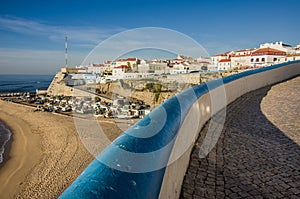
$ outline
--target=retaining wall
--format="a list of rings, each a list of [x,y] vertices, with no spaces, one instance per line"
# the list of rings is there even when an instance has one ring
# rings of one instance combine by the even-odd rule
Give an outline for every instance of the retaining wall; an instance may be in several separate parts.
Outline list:
[[[96,158],[59,198],[164,198],[179,198],[182,183],[189,161],[191,151],[199,132],[205,123],[217,112],[224,109],[227,105],[247,92],[291,78],[300,74],[300,61],[295,61],[240,73],[199,85],[187,90],[168,100],[156,108],[147,116],[123,133]],[[218,135],[218,128],[222,128],[222,122],[225,118],[225,114],[223,118],[219,118],[213,131],[211,136],[207,136],[206,147],[204,144],[203,156],[211,149],[217,141]]]

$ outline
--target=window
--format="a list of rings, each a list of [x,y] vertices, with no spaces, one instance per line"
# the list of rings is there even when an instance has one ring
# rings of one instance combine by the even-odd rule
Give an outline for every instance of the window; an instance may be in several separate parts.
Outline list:
[[[277,58],[274,58],[273,60],[274,62],[277,61]]]
[[[262,58],[262,62],[265,62],[265,58]]]
[[[259,62],[259,58],[256,58],[256,62]]]
[[[251,58],[251,62],[255,61],[253,60],[255,59]]]

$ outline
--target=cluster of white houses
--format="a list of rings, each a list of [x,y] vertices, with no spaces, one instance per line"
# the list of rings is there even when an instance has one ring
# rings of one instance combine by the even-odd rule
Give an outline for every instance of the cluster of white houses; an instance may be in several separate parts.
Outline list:
[[[84,79],[84,83],[88,84],[99,83],[104,83],[115,80],[120,79],[132,79],[145,78],[158,75],[175,74],[183,74],[191,72],[199,72],[203,70],[207,70],[207,68],[210,63],[210,57],[203,57],[196,59],[179,55],[177,58],[168,60],[141,60],[137,58],[133,58],[119,59],[113,62],[111,61],[107,61],[102,64],[91,64],[86,67],[66,68],[62,68],[61,72],[69,75],[66,76],[70,81],[66,84],[70,86],[75,85],[82,84]]]
[[[222,54],[218,54],[211,57],[212,64],[210,69],[220,70],[237,69],[256,68],[269,66],[275,64],[281,63],[289,61],[300,60],[300,44],[293,48],[293,47],[282,42],[276,42],[272,43],[267,43],[261,44],[259,48],[239,50],[235,51],[226,52]]]
[[[186,57],[181,55],[174,59],[166,60],[141,60],[137,58],[131,58],[119,59],[115,61],[107,61],[101,64],[92,64],[86,67],[66,68],[62,68],[62,73],[68,74],[69,82],[70,85],[75,84],[80,84],[83,82],[88,84],[97,83],[102,83],[119,79],[128,79],[145,78],[157,75],[172,74],[181,74],[195,72],[199,72],[204,70],[215,71],[235,69],[241,69],[265,67],[275,64],[289,61],[300,60],[300,44],[295,47],[285,44],[282,42],[275,42],[273,43],[267,43],[261,44],[259,48],[247,49],[227,52],[209,57],[201,57],[196,59],[191,57]],[[74,83],[74,80],[81,80],[81,82]]]

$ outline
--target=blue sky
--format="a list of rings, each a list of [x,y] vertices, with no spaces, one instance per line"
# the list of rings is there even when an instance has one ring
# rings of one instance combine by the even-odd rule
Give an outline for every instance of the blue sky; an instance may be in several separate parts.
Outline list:
[[[230,50],[257,47],[264,42],[283,41],[293,46],[300,43],[300,19],[299,15],[300,1],[296,0],[284,0],[239,1],[235,0],[221,1],[188,1],[140,0],[117,1],[113,0],[97,1],[38,1],[2,0],[0,8],[0,74],[16,73],[23,74],[54,74],[60,67],[64,66],[64,34],[69,34],[69,65],[79,65],[90,51],[102,41],[120,32],[135,28],[146,27],[159,27],[171,29],[182,33],[192,38],[204,47],[210,55]]]

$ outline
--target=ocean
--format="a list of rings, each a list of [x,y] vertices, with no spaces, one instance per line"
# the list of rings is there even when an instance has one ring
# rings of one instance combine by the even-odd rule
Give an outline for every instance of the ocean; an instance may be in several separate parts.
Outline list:
[[[0,75],[0,93],[7,92],[35,92],[37,88],[38,89],[47,89],[51,82],[54,76],[52,75]],[[3,155],[5,151],[6,144],[11,138],[12,133],[9,129],[4,123],[0,121],[0,165],[3,161]]]
[[[55,75],[0,75],[0,93],[7,92],[35,92],[37,88],[38,89],[47,89],[52,80],[54,76]]]

